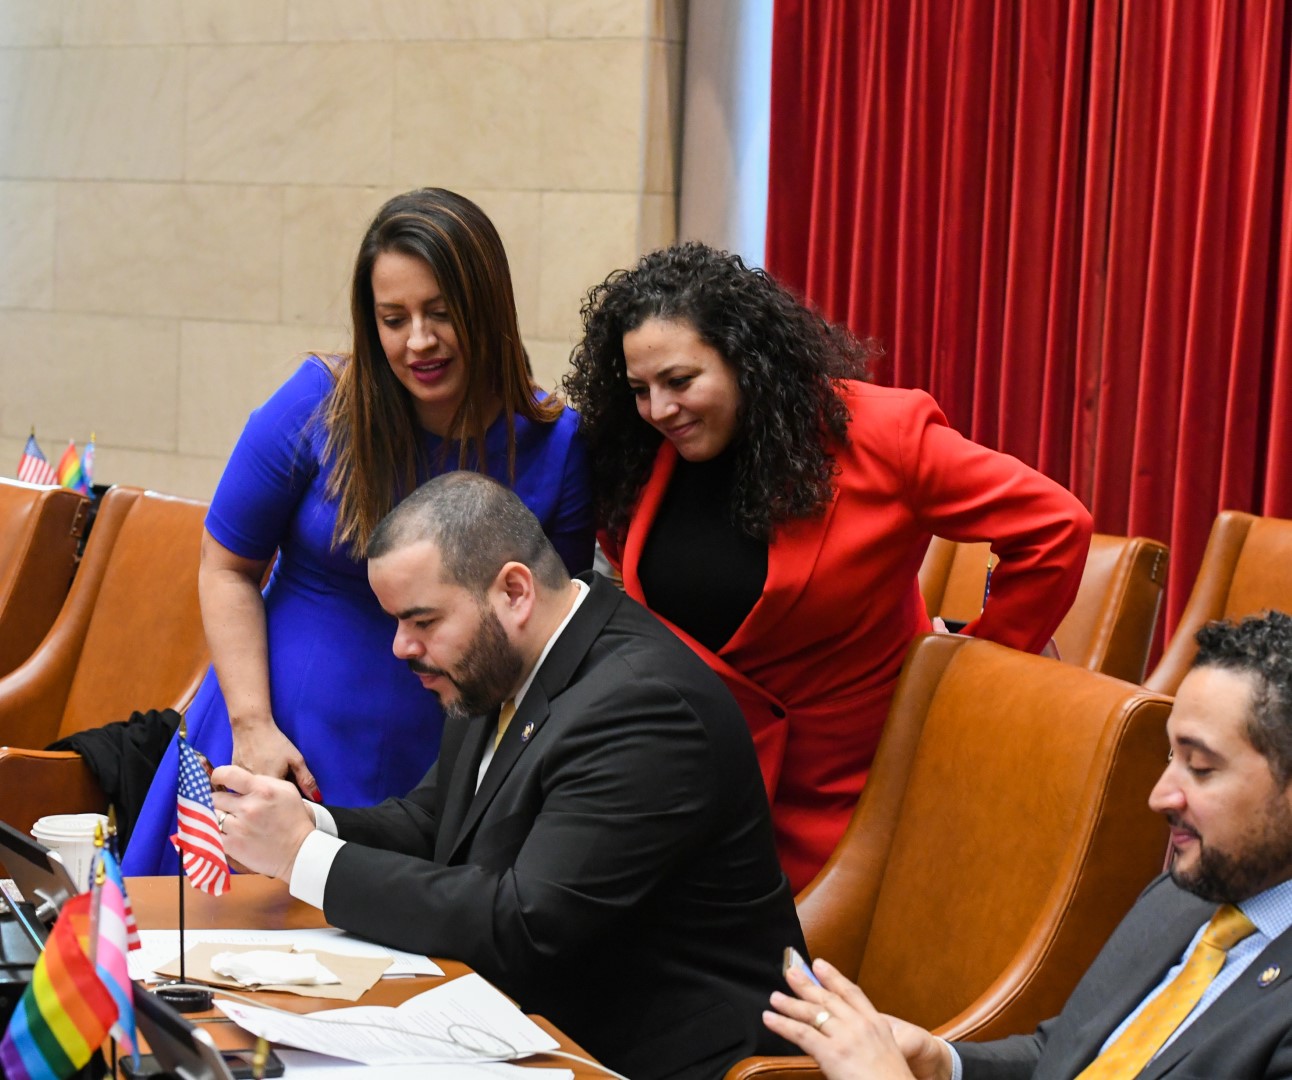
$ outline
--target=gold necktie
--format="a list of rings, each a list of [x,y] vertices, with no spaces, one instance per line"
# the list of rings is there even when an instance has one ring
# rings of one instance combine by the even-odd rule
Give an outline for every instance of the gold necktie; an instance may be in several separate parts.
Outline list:
[[[1231,905],[1223,905],[1218,909],[1180,972],[1140,1013],[1121,1035],[1078,1076],[1076,1080],[1120,1080],[1138,1075],[1197,1004],[1223,965],[1228,950],[1255,931],[1255,927],[1240,910]]]
[[[496,751],[516,711],[516,706],[513,699],[507,699],[501,706],[497,726],[494,745]]]

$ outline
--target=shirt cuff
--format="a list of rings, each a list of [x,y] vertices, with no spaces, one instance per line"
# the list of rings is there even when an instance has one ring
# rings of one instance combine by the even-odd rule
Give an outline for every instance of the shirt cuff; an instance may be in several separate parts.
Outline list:
[[[315,817],[316,828],[305,839],[298,850],[289,882],[289,891],[292,896],[320,909],[324,907],[327,880],[335,857],[345,843],[336,836],[336,823],[327,811],[317,806],[309,806]]]
[[[306,807],[314,816],[315,828],[333,837],[339,836],[339,831],[334,818],[324,806],[317,804],[305,803]]]
[[[950,1052],[952,1065],[951,1080],[962,1080],[963,1074],[963,1067],[962,1062],[954,1045],[948,1041],[944,1040]]]

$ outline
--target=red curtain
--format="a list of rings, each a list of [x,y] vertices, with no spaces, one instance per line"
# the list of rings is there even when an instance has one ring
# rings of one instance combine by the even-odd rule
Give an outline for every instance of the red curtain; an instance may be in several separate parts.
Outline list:
[[[1172,546],[1166,624],[1173,627],[1190,590],[1213,518],[1223,507],[1292,518],[1292,212],[1289,123],[1292,21],[1279,0],[776,0],[774,30],[767,266],[835,319],[884,345],[878,381],[930,390],[959,429],[979,442],[1010,452],[1069,486],[1092,509],[1097,531],[1159,538]]]

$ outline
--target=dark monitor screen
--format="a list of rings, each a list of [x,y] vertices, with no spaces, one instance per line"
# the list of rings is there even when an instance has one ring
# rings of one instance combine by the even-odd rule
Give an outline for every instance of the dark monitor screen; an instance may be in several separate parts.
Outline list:
[[[133,993],[138,1031],[146,1041],[152,1054],[163,1069],[185,1080],[232,1080],[232,1075],[208,1032],[194,1025],[165,1003],[136,984]]]
[[[0,860],[17,886],[24,899],[35,908],[37,916],[46,926],[50,925],[67,899],[81,891],[73,882],[59,855],[5,822],[0,821]]]

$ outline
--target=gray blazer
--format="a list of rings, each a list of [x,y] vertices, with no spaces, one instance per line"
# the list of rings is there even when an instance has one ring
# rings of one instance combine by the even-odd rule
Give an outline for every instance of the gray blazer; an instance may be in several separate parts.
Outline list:
[[[531,1012],[541,1013],[603,1061],[632,1078],[716,1076],[744,1055],[791,1050],[763,1028],[760,1016],[771,991],[782,984],[778,961],[786,944],[804,948],[791,892],[776,858],[767,800],[745,719],[720,679],[664,626],[604,578],[588,575],[592,590],[542,663],[476,793],[478,766],[495,725],[489,717],[446,725],[439,761],[410,795],[369,809],[332,810],[345,841],[328,878],[324,909],[329,922],[393,946],[465,961]]]
[[[1118,926],[1057,1017],[1040,1025],[1035,1033],[982,1044],[957,1043],[966,1080],[1071,1080],[1095,1058],[1104,1042],[1182,955],[1196,931],[1212,916],[1217,906],[1180,889],[1165,875],[1153,882]],[[1139,1075],[1146,1080],[1250,1080],[1292,1077],[1292,934],[1291,930],[1270,943],[1235,982]],[[1261,974],[1274,967],[1280,973],[1262,987]]]

